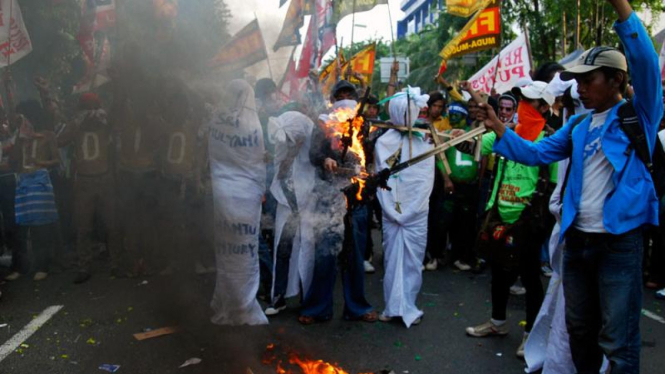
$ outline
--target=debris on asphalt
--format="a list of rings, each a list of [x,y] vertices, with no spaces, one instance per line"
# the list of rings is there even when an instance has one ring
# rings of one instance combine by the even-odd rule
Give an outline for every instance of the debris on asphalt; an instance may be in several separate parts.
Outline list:
[[[70,357],[66,354],[62,354],[60,357],[63,359],[67,359]]]
[[[99,369],[105,371],[112,373],[114,373],[118,371],[120,369],[120,365],[103,364],[99,366]]]
[[[80,334],[78,335],[77,336],[74,341],[74,343],[77,343],[81,336]]]
[[[422,359],[420,355],[415,355],[415,361],[421,361],[421,359]]]
[[[642,309],[642,315],[643,315],[660,323],[665,324],[665,318],[664,318],[661,316],[646,309]]]
[[[523,320],[519,322],[519,326],[521,327],[525,327],[527,323],[525,320]]]
[[[402,343],[399,341],[395,341],[394,344],[394,346],[398,348],[402,346]]]
[[[133,334],[136,340],[140,341],[161,336],[175,333],[179,331],[179,327],[173,326],[175,327],[166,327],[157,329],[147,332]]]
[[[86,328],[92,325],[93,323],[92,319],[88,318],[89,319],[85,319],[81,320],[80,324],[80,327]]]
[[[496,353],[497,358],[498,357],[502,357],[503,354],[501,353]]]
[[[202,361],[202,359],[194,357],[187,360],[181,365],[180,364],[179,368],[183,368],[188,366],[197,365],[201,363]]]
[[[90,338],[85,342],[88,344],[92,345],[96,345],[98,344],[96,340],[91,337],[92,338]]]
[[[4,323],[5,324],[0,324],[0,328],[3,328],[8,326],[8,324]]]
[[[148,284],[150,283],[146,280],[145,280],[140,283],[136,285],[138,286],[143,286]]]

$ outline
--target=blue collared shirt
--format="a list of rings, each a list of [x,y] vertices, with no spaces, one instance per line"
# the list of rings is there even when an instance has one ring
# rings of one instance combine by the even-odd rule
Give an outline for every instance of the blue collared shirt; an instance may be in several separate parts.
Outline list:
[[[623,101],[612,108],[600,132],[602,149],[614,170],[612,177],[614,188],[605,200],[603,211],[603,225],[609,233],[618,235],[647,224],[658,225],[658,202],[651,176],[643,163],[633,151],[627,152],[631,143],[621,128],[617,111]],[[507,129],[503,137],[494,144],[494,151],[508,158],[527,165],[543,165],[573,157],[568,183],[563,200],[563,209],[561,239],[577,218],[582,191],[584,144],[591,121],[590,115],[574,128],[575,117],[571,118],[566,125],[552,136],[536,144],[521,139],[511,130]],[[654,146],[658,127],[663,114],[661,79],[658,63],[658,56],[644,27],[636,14],[632,13],[626,21],[615,23],[614,28],[623,44],[635,93],[632,100],[637,115],[646,135],[651,151]]]

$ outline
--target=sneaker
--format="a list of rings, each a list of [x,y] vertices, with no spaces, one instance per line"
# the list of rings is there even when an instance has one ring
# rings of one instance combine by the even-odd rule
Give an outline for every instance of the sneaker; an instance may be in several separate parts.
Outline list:
[[[656,292],[655,295],[656,298],[661,300],[665,300],[665,288]]]
[[[518,296],[525,295],[526,293],[526,289],[523,287],[515,285],[514,285],[510,287],[510,294],[513,295]]]
[[[6,279],[4,280],[9,281],[14,281],[20,278],[21,274],[18,272],[14,272],[4,278]]]
[[[422,316],[413,321],[411,325],[413,326],[418,325],[422,322]]]
[[[551,277],[553,273],[553,271],[549,264],[546,264],[542,266],[541,269],[542,274],[546,277]]]
[[[286,309],[286,304],[284,299],[282,295],[277,295],[274,300],[274,301],[265,311],[266,316],[273,316]]]
[[[41,281],[47,278],[48,277],[48,273],[44,272],[36,272],[33,278],[34,281]]]
[[[435,259],[434,259],[430,261],[425,265],[425,270],[429,271],[433,271],[437,270],[438,266],[438,261]]]
[[[85,282],[91,278],[91,274],[88,272],[79,272],[74,280],[74,284],[81,284]]]
[[[458,260],[454,262],[454,266],[461,271],[467,271],[471,270],[471,266],[459,260]]]
[[[393,320],[393,317],[387,316],[385,314],[381,313],[378,318],[379,321],[384,322],[389,322]]]
[[[522,341],[520,345],[517,350],[516,355],[519,358],[524,358],[525,356],[525,345],[528,339],[529,335],[530,334],[525,332],[523,336]]]
[[[468,335],[476,337],[497,336],[502,336],[507,335],[509,331],[507,323],[502,324],[501,326],[496,326],[491,320],[475,327],[467,327],[466,332]]]
[[[364,264],[364,269],[365,273],[373,273],[375,272],[375,268],[373,267],[372,263],[368,261],[364,261],[363,266]]]

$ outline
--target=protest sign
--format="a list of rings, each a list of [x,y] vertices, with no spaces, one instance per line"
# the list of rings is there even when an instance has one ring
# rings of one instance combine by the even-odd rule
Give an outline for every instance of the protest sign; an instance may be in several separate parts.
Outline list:
[[[490,94],[493,87],[499,93],[510,90],[520,78],[528,77],[531,67],[528,48],[525,35],[522,34],[506,47],[493,59],[470,78],[468,80],[474,90]]]

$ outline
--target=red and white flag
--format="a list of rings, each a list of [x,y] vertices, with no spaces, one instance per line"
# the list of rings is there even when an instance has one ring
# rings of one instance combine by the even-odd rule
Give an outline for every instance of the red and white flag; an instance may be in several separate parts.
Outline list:
[[[24,57],[32,51],[32,44],[27,30],[23,21],[19,5],[17,0],[0,0],[0,51],[3,55],[0,59],[0,67],[4,67],[15,62]]]
[[[86,71],[84,77],[74,86],[73,91],[74,94],[78,94],[94,90],[94,89],[103,85],[111,80],[108,74],[108,70],[110,66],[111,59],[110,44],[107,38],[104,38],[101,49],[98,53],[101,53],[95,65],[94,61],[86,61]]]
[[[502,50],[498,56],[494,58],[468,80],[471,84],[474,90],[483,92],[490,94],[493,87],[499,94],[511,90],[519,79],[529,76],[529,72],[531,68],[529,53],[525,36],[526,35],[522,34]]]

